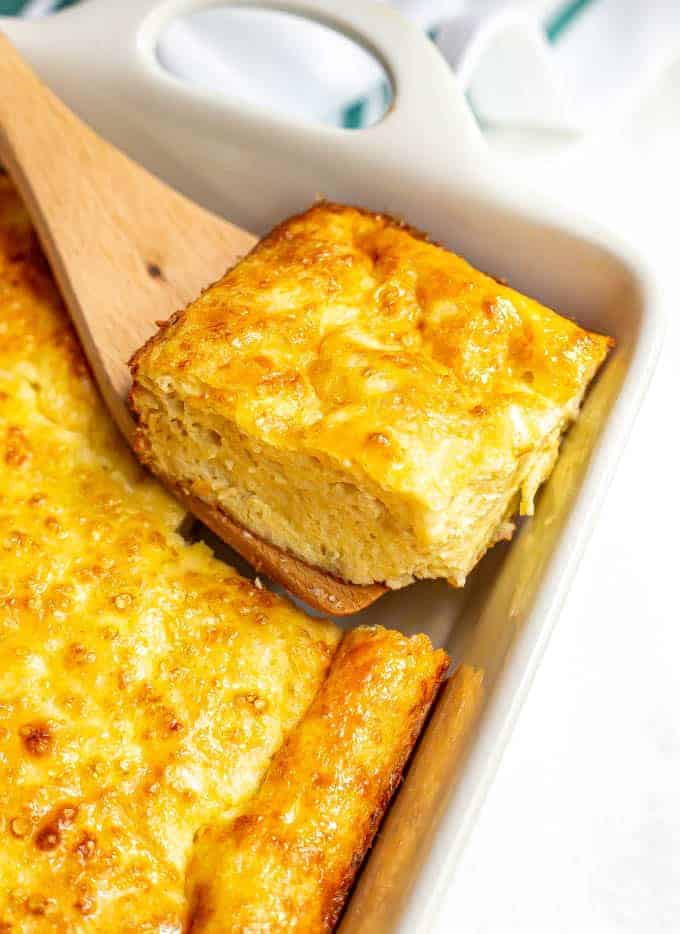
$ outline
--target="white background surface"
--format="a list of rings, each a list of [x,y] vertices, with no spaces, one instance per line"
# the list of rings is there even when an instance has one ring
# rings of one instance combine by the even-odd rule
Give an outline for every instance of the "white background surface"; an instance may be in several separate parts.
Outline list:
[[[680,931],[680,615],[676,594],[680,580],[680,339],[680,321],[673,315],[657,373],[592,539],[494,783],[441,912],[435,932],[465,934],[559,934],[563,932],[655,934]],[[548,145],[546,136],[495,137],[499,158],[557,198],[592,214],[646,246],[658,258],[668,295],[680,294],[676,283],[680,266],[680,66],[674,83],[669,77],[619,132],[609,131],[581,148],[563,154]],[[571,75],[584,78],[575,89],[600,117],[605,90],[623,87],[620,65],[636,57],[653,67],[668,33],[664,12],[677,11],[679,0],[597,0],[592,14],[606,18],[605,6],[623,11],[616,47],[627,54],[576,56]],[[553,7],[547,0],[525,0],[526,7]],[[596,85],[595,78],[606,71],[611,81]],[[644,30],[637,28],[636,14],[643,13]],[[652,23],[659,28],[648,42]]]
[[[680,84],[657,89],[646,109],[623,131],[561,156],[541,156],[541,141],[522,136],[502,143],[503,159],[555,196],[592,213],[653,251],[660,263],[665,289],[678,296],[678,315],[671,318],[659,366],[586,555],[437,923],[436,931],[472,934],[581,932],[651,934],[680,931],[680,619],[677,594],[680,583],[680,320],[680,236]]]

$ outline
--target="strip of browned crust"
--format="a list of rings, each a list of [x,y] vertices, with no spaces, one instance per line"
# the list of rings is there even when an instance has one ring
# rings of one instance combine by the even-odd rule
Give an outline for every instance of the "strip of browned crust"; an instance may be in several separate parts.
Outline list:
[[[443,686],[416,757],[410,768],[408,781],[401,790],[380,830],[371,859],[363,871],[344,916],[342,929],[357,934],[385,934],[391,930],[391,921],[401,909],[413,878],[414,868],[419,866],[432,841],[432,837],[440,823],[441,812],[446,795],[455,789],[465,763],[468,745],[483,709],[485,699],[484,670],[462,663]]]
[[[358,628],[344,637],[328,675],[313,704],[277,753],[258,793],[239,817],[221,826],[204,829],[197,842],[187,876],[191,932],[289,931],[326,933],[335,925],[350,887],[394,791],[449,662],[443,650],[433,650],[426,636],[406,637],[397,632],[375,628]]]

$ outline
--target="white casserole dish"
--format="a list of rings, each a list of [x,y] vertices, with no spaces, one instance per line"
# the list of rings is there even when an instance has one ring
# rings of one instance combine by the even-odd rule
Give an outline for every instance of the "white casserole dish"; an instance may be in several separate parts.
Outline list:
[[[584,220],[568,216],[502,178],[490,160],[454,76],[429,41],[389,8],[358,0],[269,0],[259,5],[301,13],[326,22],[363,43],[381,59],[394,85],[395,105],[381,123],[365,131],[347,131],[289,121],[187,85],[167,74],[155,60],[157,33],[175,14],[225,4],[198,0],[92,0],[38,24],[7,20],[0,24],[56,92],[100,132],[185,193],[257,233],[310,203],[318,194],[403,216],[481,267],[592,329],[615,336],[618,345],[565,442],[556,470],[538,498],[536,516],[525,524],[510,545],[497,546],[477,568],[463,591],[453,591],[443,583],[421,584],[385,597],[360,617],[413,632],[424,631],[455,658],[485,670],[485,703],[464,758],[449,754],[443,696],[417,752],[417,771],[412,768],[365,867],[342,924],[342,931],[376,934],[381,931],[428,932],[554,624],[652,370],[663,330],[660,304],[647,264],[611,234]]]

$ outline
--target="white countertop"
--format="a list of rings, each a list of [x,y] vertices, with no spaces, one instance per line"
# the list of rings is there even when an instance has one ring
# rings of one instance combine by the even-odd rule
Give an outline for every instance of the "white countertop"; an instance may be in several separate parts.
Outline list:
[[[540,148],[527,137],[502,142],[503,158],[554,196],[600,218],[626,236],[654,250],[666,288],[678,293],[678,315],[671,318],[659,365],[601,516],[521,716],[439,917],[435,931],[471,934],[587,932],[629,934],[680,932],[680,612],[678,608],[680,499],[680,291],[672,278],[680,269],[680,119],[674,132],[651,111],[635,127],[559,159],[537,155]]]

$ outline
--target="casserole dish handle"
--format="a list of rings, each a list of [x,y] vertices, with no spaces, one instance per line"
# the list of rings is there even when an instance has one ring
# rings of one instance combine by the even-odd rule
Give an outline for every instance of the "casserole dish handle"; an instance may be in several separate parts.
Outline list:
[[[226,0],[119,0],[115,5],[104,0],[91,0],[39,21],[0,18],[0,26],[58,95],[89,121],[108,93],[110,106],[134,106],[139,118],[156,119],[197,137],[225,135],[239,140],[245,150],[263,146],[291,154],[313,166],[321,158],[350,162],[357,156],[387,171],[426,161],[432,177],[475,175],[486,150],[459,81],[434,44],[420,30],[391,7],[368,0]],[[194,86],[166,72],[156,54],[159,35],[171,20],[200,10],[231,5],[267,9],[299,15],[330,27],[362,45],[382,63],[393,87],[393,105],[378,125],[362,130],[345,130],[294,119],[264,108],[256,108],[217,92]]]

